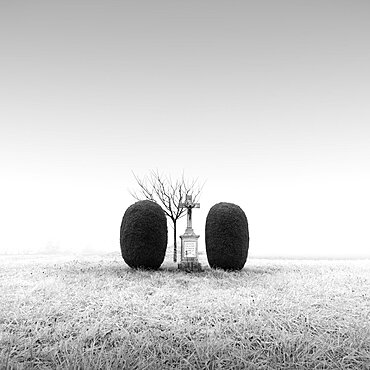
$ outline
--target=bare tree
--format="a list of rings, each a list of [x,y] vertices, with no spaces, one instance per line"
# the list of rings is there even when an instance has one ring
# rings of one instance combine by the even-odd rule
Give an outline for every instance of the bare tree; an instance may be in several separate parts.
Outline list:
[[[186,214],[186,208],[182,208],[179,204],[185,201],[187,195],[192,195],[194,203],[198,200],[203,187],[198,185],[198,180],[186,181],[183,173],[181,178],[174,181],[170,176],[165,176],[156,171],[152,170],[147,176],[140,178],[134,173],[133,174],[139,187],[138,193],[130,191],[130,194],[137,200],[141,200],[145,199],[153,201],[157,203],[161,206],[167,217],[172,221],[174,242],[174,254],[173,259],[175,263],[177,260],[177,221]]]

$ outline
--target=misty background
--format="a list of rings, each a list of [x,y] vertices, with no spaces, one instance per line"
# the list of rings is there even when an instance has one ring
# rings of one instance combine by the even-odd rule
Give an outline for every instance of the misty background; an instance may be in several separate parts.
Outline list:
[[[132,170],[141,177],[153,169],[176,177],[182,174],[206,183],[200,200],[201,208],[193,211],[193,226],[203,250],[205,221],[209,208],[221,201],[233,202],[243,208],[250,222],[250,257],[370,257],[369,215],[370,161],[370,3],[366,1],[185,1],[72,1],[54,2],[37,0],[31,2],[1,1],[0,9],[0,253],[19,253],[56,249],[69,252],[119,252],[119,229],[124,211],[135,201],[127,190],[136,188]],[[186,229],[186,217],[179,221],[179,235]],[[172,245],[172,231],[169,224],[169,244]]]

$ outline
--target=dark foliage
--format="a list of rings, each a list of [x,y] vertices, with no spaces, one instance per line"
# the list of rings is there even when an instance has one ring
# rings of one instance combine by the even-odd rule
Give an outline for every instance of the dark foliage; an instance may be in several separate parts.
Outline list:
[[[121,253],[125,262],[132,268],[158,269],[164,260],[166,251],[168,237],[167,230],[167,222],[165,214],[161,207],[155,202],[147,200],[143,200],[135,203],[128,208],[125,213],[122,220],[120,232],[120,237]]]
[[[247,259],[249,244],[249,233],[247,217],[242,209],[238,206],[232,203],[221,202],[213,206],[207,215],[205,231],[206,252],[209,265],[213,268],[221,268],[227,270],[239,270],[243,268]]]

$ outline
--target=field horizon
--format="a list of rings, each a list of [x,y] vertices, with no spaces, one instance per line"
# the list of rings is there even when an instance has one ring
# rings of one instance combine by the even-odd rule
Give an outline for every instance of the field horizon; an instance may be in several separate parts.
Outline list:
[[[301,261],[309,260],[318,261],[322,260],[343,261],[368,261],[370,264],[370,255],[329,255],[309,255],[305,256],[299,255],[260,255],[248,255],[247,264],[249,260],[278,260]],[[55,252],[35,251],[31,252],[12,252],[0,253],[0,256],[15,256],[23,256],[27,257],[38,256],[57,256],[64,256],[73,258],[89,256],[112,257],[122,257],[118,247],[116,250],[104,251],[98,251],[94,250],[90,251],[77,251],[73,252],[68,250]],[[167,247],[167,249],[164,263],[173,260],[173,246]],[[205,250],[201,249],[198,254],[202,263],[208,264]],[[180,260],[180,246],[178,246],[178,260]]]

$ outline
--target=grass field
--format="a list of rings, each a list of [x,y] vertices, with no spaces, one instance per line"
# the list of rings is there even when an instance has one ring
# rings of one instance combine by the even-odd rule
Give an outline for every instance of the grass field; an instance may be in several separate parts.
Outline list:
[[[128,268],[119,255],[82,257],[2,256],[0,262],[0,369],[25,368],[112,369],[218,369],[370,369],[370,261],[313,261],[249,260],[242,271],[230,273],[206,268],[204,273],[192,274],[178,271],[168,260],[158,272],[135,271]],[[208,267],[203,255],[203,264]]]

